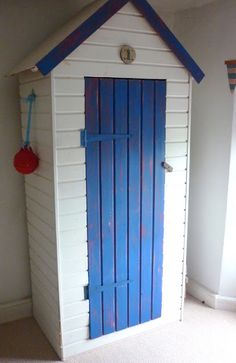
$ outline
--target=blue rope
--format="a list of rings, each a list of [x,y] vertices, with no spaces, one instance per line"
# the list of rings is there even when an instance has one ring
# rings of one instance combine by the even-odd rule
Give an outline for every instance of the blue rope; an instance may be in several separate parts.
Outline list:
[[[35,103],[36,96],[33,90],[32,89],[32,93],[28,96],[26,100],[29,104],[28,115],[27,125],[26,134],[24,145],[24,147],[28,147],[30,144],[30,134],[32,122],[32,108],[34,101]]]

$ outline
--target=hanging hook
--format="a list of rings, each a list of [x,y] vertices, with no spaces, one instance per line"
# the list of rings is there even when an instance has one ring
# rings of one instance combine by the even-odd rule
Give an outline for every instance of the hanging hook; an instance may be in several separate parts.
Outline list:
[[[36,95],[33,89],[31,93],[25,100],[29,103],[28,115],[27,126],[25,139],[24,146],[26,149],[30,144],[30,135],[32,119],[32,110],[33,102],[34,104],[36,97]]]

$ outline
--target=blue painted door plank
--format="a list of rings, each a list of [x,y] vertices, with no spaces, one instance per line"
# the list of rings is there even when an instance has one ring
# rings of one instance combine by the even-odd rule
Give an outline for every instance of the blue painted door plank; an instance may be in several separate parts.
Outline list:
[[[86,168],[87,178],[87,202],[88,232],[89,266],[89,286],[96,286],[102,284],[101,267],[101,249],[100,242],[101,238],[100,223],[101,210],[100,199],[100,169],[99,144],[95,143],[90,145],[86,150],[86,158],[89,163],[89,167]],[[86,128],[91,132],[99,132],[99,111],[98,107],[99,93],[99,80],[96,78],[87,78],[85,82],[86,86]],[[98,290],[89,300],[90,306],[90,337],[95,338],[103,334],[102,323],[102,301],[101,294]]]
[[[103,285],[110,284],[115,282],[115,276],[114,257],[115,253],[114,232],[114,150],[113,141],[107,141],[101,142],[101,195],[102,213],[101,217],[102,235],[102,267]],[[113,106],[113,79],[100,79],[100,111],[101,133],[114,133],[114,129],[113,125],[114,121]],[[104,290],[103,295],[103,320],[104,334],[108,334],[115,331],[115,293],[113,288]]]
[[[133,326],[139,324],[140,312],[140,303],[139,305],[140,297],[140,210],[141,200],[140,196],[141,168],[141,98],[141,81],[137,80],[129,80],[129,132],[132,136],[129,142],[129,156],[128,154],[129,162],[128,161],[129,169],[129,177],[128,175],[129,182],[128,186],[129,190],[129,195],[128,199],[129,211],[128,217],[129,221],[129,228],[128,232],[129,244],[128,254],[129,266],[129,280],[134,281],[129,284],[129,326]]]
[[[141,187],[142,191],[141,206],[141,322],[145,322],[151,320],[152,290],[152,250],[153,228],[153,188],[154,176],[153,177],[154,136],[154,81],[150,80],[146,80],[142,82],[142,158],[141,162],[142,168],[142,174]]]
[[[115,220],[116,218],[115,227],[116,255],[116,282],[128,280],[127,269],[127,227],[128,229],[127,201],[127,140],[120,140],[115,143]],[[127,134],[128,130],[128,86],[127,80],[121,80],[117,79],[115,82],[115,133]],[[116,329],[119,330],[126,328],[128,325],[128,306],[127,295],[128,287],[127,284],[116,288]]]
[[[153,244],[153,282],[152,305],[152,320],[161,316],[162,300],[162,281],[163,259],[163,244],[164,222],[164,194],[165,172],[161,165],[161,164],[165,158],[165,126],[166,104],[166,81],[155,81],[155,134],[155,163],[154,170],[155,174],[154,181],[154,213]]]

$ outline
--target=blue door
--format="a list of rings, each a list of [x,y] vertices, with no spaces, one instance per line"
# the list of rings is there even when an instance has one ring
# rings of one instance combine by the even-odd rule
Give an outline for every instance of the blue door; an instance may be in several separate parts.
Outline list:
[[[91,339],[161,317],[162,291],[163,229],[164,216],[164,170],[161,165],[165,158],[165,122],[166,100],[166,82],[162,80],[144,80],[97,78],[86,78],[86,130],[83,134],[83,143],[86,148],[88,235],[89,257],[89,286],[90,318],[90,335]]]

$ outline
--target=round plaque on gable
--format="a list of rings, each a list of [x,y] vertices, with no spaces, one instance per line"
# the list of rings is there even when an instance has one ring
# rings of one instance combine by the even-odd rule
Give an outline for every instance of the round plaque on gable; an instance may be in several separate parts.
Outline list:
[[[120,56],[122,60],[125,64],[129,64],[133,63],[136,58],[136,53],[135,49],[128,45],[124,45],[121,47]]]

